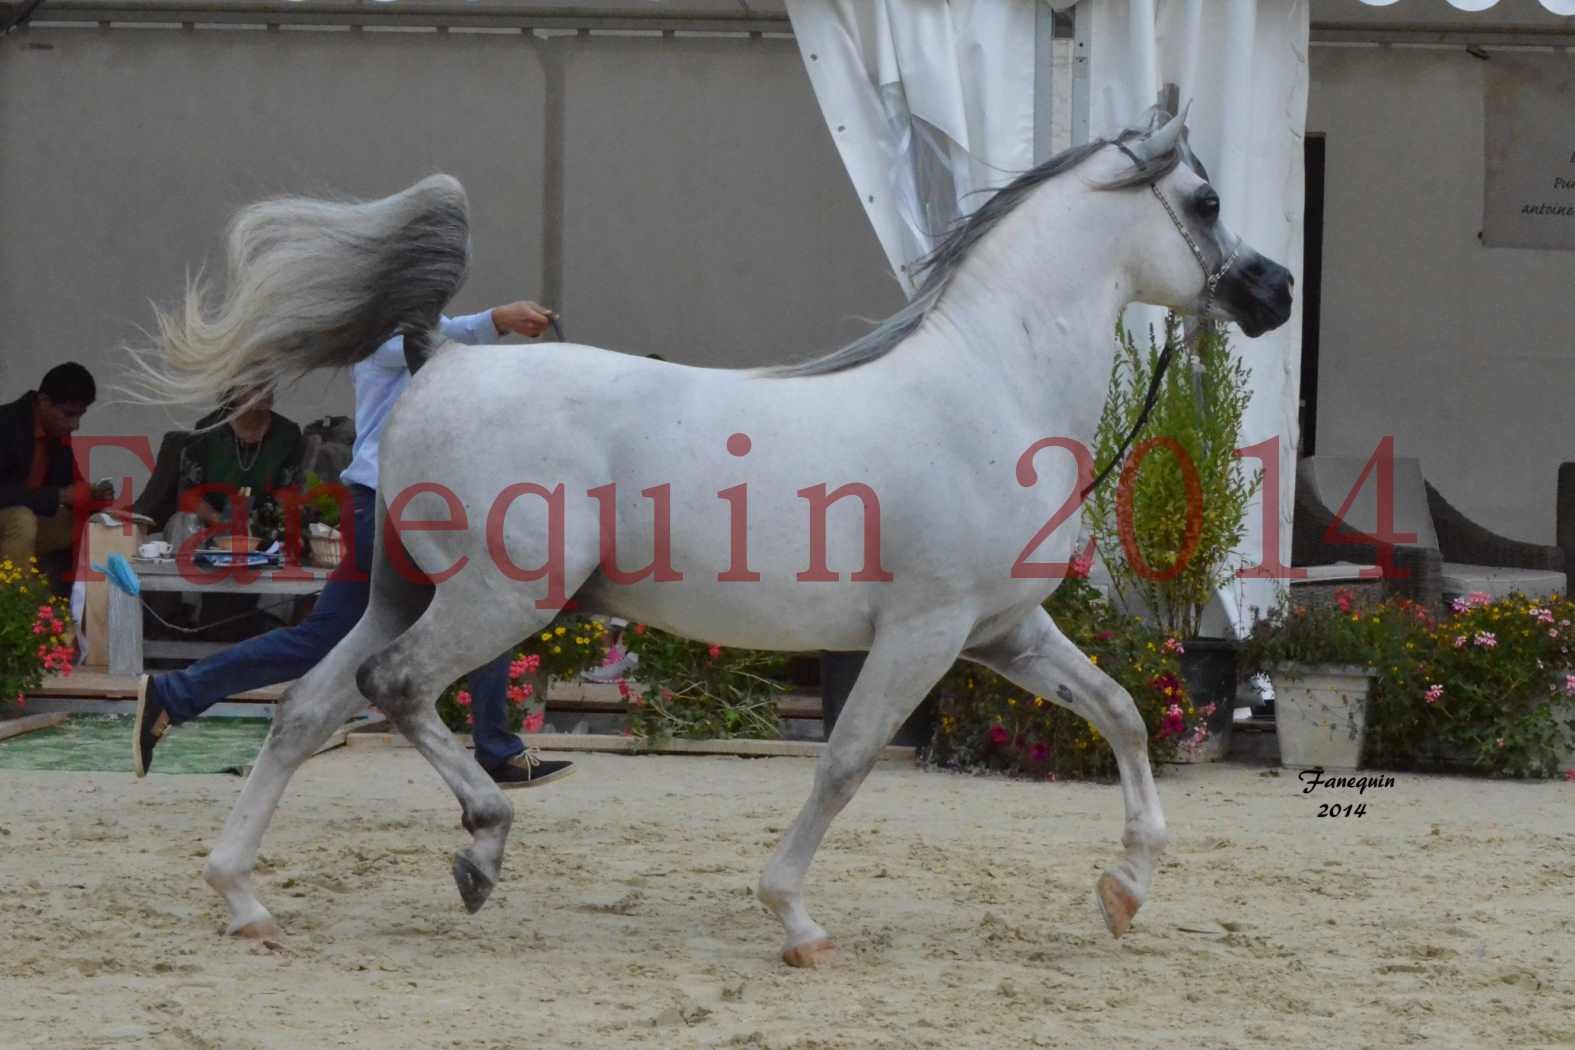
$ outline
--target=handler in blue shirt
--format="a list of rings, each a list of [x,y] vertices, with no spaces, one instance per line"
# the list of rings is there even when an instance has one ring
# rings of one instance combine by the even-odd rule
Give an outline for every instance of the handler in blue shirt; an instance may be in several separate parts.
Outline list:
[[[300,624],[258,636],[176,672],[141,678],[133,735],[134,770],[139,779],[150,770],[154,746],[171,727],[194,718],[227,696],[301,677],[327,655],[353,628],[368,607],[375,528],[379,438],[393,407],[410,381],[401,335],[393,337],[352,368],[356,407],[356,435],[352,461],[340,476],[351,497],[353,516],[347,524],[353,535],[354,563],[345,562],[331,575],[311,614]],[[473,736],[476,758],[498,784],[505,788],[535,786],[570,774],[572,763],[536,759],[507,725],[507,677],[511,654],[507,652],[467,677],[472,698]],[[441,319],[441,333],[446,339],[472,345],[491,343],[504,334],[538,337],[550,325],[550,313],[535,303],[522,300],[469,316]]]

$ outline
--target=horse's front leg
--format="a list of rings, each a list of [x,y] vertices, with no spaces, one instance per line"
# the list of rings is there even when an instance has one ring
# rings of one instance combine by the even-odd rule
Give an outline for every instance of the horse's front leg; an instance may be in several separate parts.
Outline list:
[[[1124,934],[1147,896],[1159,856],[1169,842],[1165,822],[1149,764],[1147,729],[1132,698],[1117,682],[1099,668],[1061,633],[1043,608],[1037,608],[1004,639],[964,653],[965,657],[991,668],[1025,690],[1051,700],[1090,721],[1109,742],[1117,759],[1125,808],[1124,858],[1116,867],[1105,872],[1096,885],[1096,899],[1111,934],[1118,938]]]
[[[782,959],[792,966],[814,966],[834,960],[833,947],[828,933],[811,919],[803,903],[802,884],[815,852],[832,820],[849,802],[878,759],[881,750],[954,660],[970,626],[953,620],[907,621],[880,627],[868,657],[818,761],[812,793],[765,867],[758,889],[759,899],[782,921],[787,935]]]

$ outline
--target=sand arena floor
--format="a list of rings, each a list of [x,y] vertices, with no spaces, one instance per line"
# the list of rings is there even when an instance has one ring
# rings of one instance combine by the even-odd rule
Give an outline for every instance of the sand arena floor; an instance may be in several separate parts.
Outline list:
[[[810,878],[809,906],[841,945],[840,967],[791,972],[778,961],[779,927],[751,897],[760,866],[808,790],[810,760],[584,756],[573,779],[521,795],[504,883],[477,917],[465,915],[448,875],[450,853],[463,843],[457,805],[414,751],[335,752],[310,761],[293,783],[264,847],[259,887],[287,934],[281,952],[222,938],[223,906],[199,879],[200,863],[240,786],[234,777],[0,772],[0,1048],[632,1047],[879,1048],[1117,1047],[1575,1047],[1575,785],[1398,776],[1395,787],[1367,792],[1365,817],[1317,818],[1319,801],[1357,802],[1350,790],[1304,795],[1295,779],[1237,765],[1172,769],[1159,781],[1174,841],[1134,931],[1118,945],[1106,935],[1089,896],[1098,871],[1115,856],[1122,812],[1115,785],[1009,783],[882,765],[829,835]]]

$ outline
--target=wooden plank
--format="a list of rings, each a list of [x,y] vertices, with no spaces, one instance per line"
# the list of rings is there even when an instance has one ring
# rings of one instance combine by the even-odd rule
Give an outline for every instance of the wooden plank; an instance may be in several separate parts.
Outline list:
[[[38,689],[30,691],[29,696],[95,699],[135,699],[138,679],[136,675],[119,675],[78,669],[70,677],[52,676]],[[554,682],[548,697],[548,712],[570,714],[624,714],[628,706],[618,697],[615,686],[578,682]],[[780,717],[813,720],[821,718],[820,700],[816,697],[800,694],[786,694],[779,700],[778,709]],[[276,702],[282,695],[287,683],[234,695],[230,700],[248,702]],[[170,644],[204,644],[200,643],[165,643]]]
[[[191,641],[173,641],[145,640],[143,644],[144,658],[200,659],[232,647],[234,643]]]
[[[258,578],[246,583],[239,583],[233,574],[210,567],[175,561],[149,561],[134,558],[131,565],[137,573],[143,590],[150,592],[228,593],[262,595],[306,595],[318,593],[323,589],[330,571],[306,566],[292,566],[254,570]],[[205,582],[204,578],[216,575],[220,578]]]
[[[826,745],[822,742],[783,740],[674,740],[655,746],[639,738],[598,734],[555,734],[537,733],[523,738],[533,747],[546,751],[564,751],[654,754],[726,755],[746,757],[817,757]],[[396,733],[350,733],[346,745],[352,749],[381,749],[411,747],[409,741]],[[913,760],[916,752],[914,747],[890,745],[881,750],[880,760]],[[463,746],[471,746],[468,735],[456,735]]]
[[[108,620],[109,592],[114,590],[102,573],[92,572],[85,583],[84,630],[87,639],[83,663],[98,670],[108,669]],[[82,541],[86,549],[86,561],[90,564],[106,565],[110,554],[117,552],[130,559],[134,557],[137,547],[146,537],[146,527],[133,525],[131,535],[126,535],[126,527],[120,524],[108,525],[102,523],[103,514],[95,514],[89,521],[84,530]]]
[[[78,669],[69,676],[53,676],[46,678],[40,689],[30,690],[28,696],[94,699],[135,699],[137,693],[138,675],[119,675],[97,671]],[[276,702],[290,682],[234,695],[231,700]]]
[[[0,740],[5,740],[31,732],[51,727],[65,721],[69,716],[65,713],[45,713],[23,716],[15,719],[0,721]]]

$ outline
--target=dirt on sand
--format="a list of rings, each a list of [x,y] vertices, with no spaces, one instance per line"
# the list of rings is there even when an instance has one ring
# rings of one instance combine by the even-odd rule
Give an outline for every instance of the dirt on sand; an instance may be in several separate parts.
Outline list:
[[[584,755],[572,780],[515,795],[517,816],[503,883],[479,915],[465,915],[448,873],[451,853],[464,842],[457,805],[414,751],[352,751],[312,759],[293,782],[263,848],[258,886],[286,932],[282,951],[220,937],[224,908],[200,878],[200,865],[240,787],[234,777],[0,773],[0,1047],[320,1048],[748,1047],[775,1050],[1051,1047],[1575,1047],[1575,785],[1398,776],[1392,788],[1303,792],[1295,776],[1239,766],[1169,768],[1158,783],[1173,837],[1148,904],[1123,942],[1108,938],[1090,898],[1095,878],[1118,855],[1121,797],[1114,784],[1021,783],[881,766],[829,834],[809,879],[808,904],[842,950],[835,969],[793,972],[779,963],[779,927],[751,896],[762,863],[806,796],[812,761]],[[1317,817],[1320,803],[1366,803],[1364,816]]]

